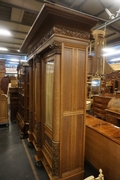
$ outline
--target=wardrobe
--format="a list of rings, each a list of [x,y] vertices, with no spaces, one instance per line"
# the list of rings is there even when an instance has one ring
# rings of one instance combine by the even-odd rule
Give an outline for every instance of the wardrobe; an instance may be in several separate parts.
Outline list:
[[[69,180],[82,180],[84,172],[84,160],[85,138],[85,128],[86,106],[86,91],[87,67],[88,47],[90,36],[90,30],[97,22],[97,20],[70,9],[55,5],[48,4],[44,4],[26,38],[21,48],[21,52],[28,53],[29,73],[29,120],[28,141],[30,146],[33,145],[36,150],[36,154],[35,157],[37,165],[43,164],[47,172],[50,179]]]

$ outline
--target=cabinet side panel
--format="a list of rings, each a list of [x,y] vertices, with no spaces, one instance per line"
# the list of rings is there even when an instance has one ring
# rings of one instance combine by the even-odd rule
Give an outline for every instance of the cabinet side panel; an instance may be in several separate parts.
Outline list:
[[[62,177],[72,176],[78,173],[78,174],[82,174],[83,173],[84,151],[84,136],[85,124],[84,120],[85,116],[85,88],[86,82],[85,84],[86,76],[86,53],[85,49],[80,49],[75,47],[71,45],[67,46],[63,46],[62,52],[61,71],[61,130],[60,151],[61,171]]]

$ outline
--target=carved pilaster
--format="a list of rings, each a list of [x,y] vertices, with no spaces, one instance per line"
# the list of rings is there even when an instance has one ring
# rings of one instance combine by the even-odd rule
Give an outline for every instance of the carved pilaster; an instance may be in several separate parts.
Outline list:
[[[37,148],[41,148],[42,144],[41,131],[41,122],[35,122],[35,128],[36,142],[36,146]]]
[[[52,163],[52,175],[58,177],[60,173],[59,171],[59,167],[60,161],[59,163],[60,159],[60,144],[55,142],[52,142],[52,158],[53,156]]]

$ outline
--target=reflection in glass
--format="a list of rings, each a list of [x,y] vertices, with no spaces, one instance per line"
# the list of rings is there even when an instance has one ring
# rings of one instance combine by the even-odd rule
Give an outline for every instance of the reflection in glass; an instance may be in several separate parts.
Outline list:
[[[45,123],[52,128],[52,124],[53,112],[53,91],[54,75],[54,63],[53,61],[51,62],[47,62],[46,65],[46,118]]]
[[[91,85],[92,90],[92,94],[94,95],[97,94],[95,95],[100,94],[100,82],[101,84],[100,78],[93,78],[92,81],[92,87]]]

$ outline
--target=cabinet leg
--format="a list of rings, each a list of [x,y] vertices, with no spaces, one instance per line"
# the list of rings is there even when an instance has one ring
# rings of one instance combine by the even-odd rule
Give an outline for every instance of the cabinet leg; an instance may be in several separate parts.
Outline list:
[[[32,142],[28,142],[28,146],[29,148],[33,148],[34,147]]]
[[[37,161],[35,164],[37,168],[43,168],[43,166],[42,161]]]

